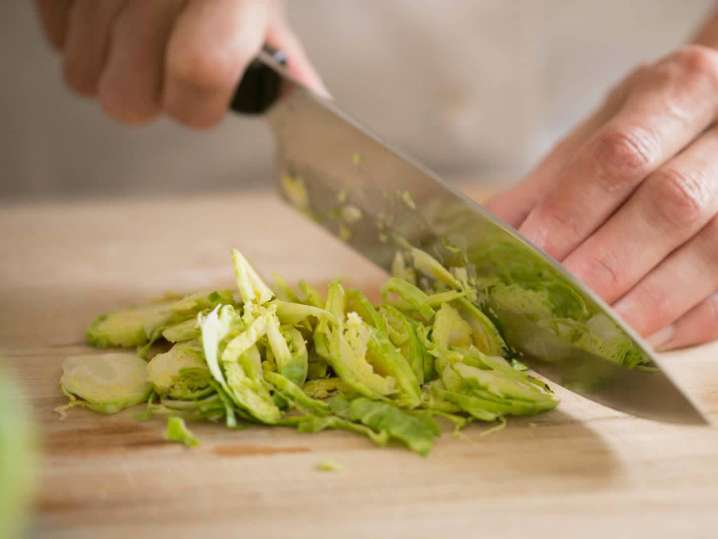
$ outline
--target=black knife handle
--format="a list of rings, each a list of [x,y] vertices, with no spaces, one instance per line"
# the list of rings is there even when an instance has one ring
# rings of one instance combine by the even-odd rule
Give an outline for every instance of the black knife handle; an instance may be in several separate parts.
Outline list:
[[[230,110],[239,113],[251,115],[258,115],[263,113],[275,103],[281,92],[282,78],[273,68],[256,58],[246,69],[230,103]],[[280,65],[285,66],[287,62],[286,53],[265,45],[262,50],[270,56]]]

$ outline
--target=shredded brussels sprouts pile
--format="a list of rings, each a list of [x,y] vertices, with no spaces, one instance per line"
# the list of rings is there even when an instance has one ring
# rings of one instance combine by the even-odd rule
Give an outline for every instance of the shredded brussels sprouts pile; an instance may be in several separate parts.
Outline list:
[[[273,291],[236,249],[232,256],[238,291],[224,290],[195,294],[100,316],[88,329],[88,341],[96,347],[137,347],[137,354],[125,352],[67,358],[60,384],[73,405],[109,414],[146,401],[148,414],[171,414],[166,438],[192,445],[197,443],[180,418],[221,422],[233,429],[244,422],[293,427],[305,433],[337,428],[363,434],[380,446],[395,441],[424,456],[440,433],[436,418],[447,419],[458,429],[475,420],[487,422],[503,421],[508,415],[532,415],[555,408],[557,400],[548,387],[513,359],[493,323],[476,304],[476,293],[461,268],[446,268],[425,252],[412,249],[397,258],[396,275],[383,284],[381,304],[375,305],[359,290],[345,289],[339,281],[331,282],[325,296],[303,281],[295,289],[280,280]],[[165,351],[145,360],[162,343]]]

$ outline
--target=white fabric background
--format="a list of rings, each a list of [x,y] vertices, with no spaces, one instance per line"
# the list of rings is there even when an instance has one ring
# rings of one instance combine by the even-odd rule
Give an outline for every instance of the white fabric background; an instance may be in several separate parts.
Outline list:
[[[375,131],[441,173],[482,178],[517,178],[555,139],[600,100],[606,89],[638,62],[656,58],[684,42],[713,4],[713,0],[308,0],[289,0],[292,21],[338,102]],[[29,1],[11,0],[0,3],[0,47],[3,70],[0,98],[0,197],[72,196],[102,194],[157,194],[180,191],[226,190],[264,186],[271,170],[271,138],[260,121],[230,118],[210,133],[193,133],[164,120],[148,128],[126,128],[103,118],[94,103],[74,97],[62,86],[58,63],[40,36]]]

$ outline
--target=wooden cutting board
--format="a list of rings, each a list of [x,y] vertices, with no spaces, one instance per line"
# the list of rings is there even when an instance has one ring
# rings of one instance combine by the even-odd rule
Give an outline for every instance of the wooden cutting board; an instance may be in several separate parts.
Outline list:
[[[628,417],[563,392],[560,409],[540,417],[512,420],[504,431],[482,438],[482,426],[469,427],[461,438],[446,433],[428,459],[397,448],[378,449],[362,438],[337,431],[308,436],[285,429],[252,428],[234,432],[212,424],[193,427],[204,443],[192,450],[162,441],[162,421],[136,422],[131,413],[108,417],[73,409],[63,422],[52,410],[64,402],[57,385],[64,356],[90,351],[83,343],[83,330],[97,313],[142,301],[167,291],[181,291],[232,284],[228,252],[236,245],[266,274],[277,271],[290,281],[302,278],[320,282],[341,275],[359,286],[373,287],[384,278],[380,272],[267,194],[238,194],[166,200],[38,204],[0,208],[0,349],[26,389],[41,431],[45,453],[34,523],[37,538],[166,537],[320,538],[325,537],[498,537],[521,538],[568,537],[625,538],[646,537],[718,538],[718,430],[664,425]],[[668,356],[668,368],[710,416],[718,417],[718,347],[709,346]],[[316,470],[318,462],[334,459],[344,470],[329,473]]]

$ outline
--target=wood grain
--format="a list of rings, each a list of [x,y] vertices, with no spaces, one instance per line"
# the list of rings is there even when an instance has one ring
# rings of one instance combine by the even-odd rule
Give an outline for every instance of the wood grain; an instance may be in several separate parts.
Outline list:
[[[289,280],[304,278],[320,282],[338,275],[367,288],[381,280],[382,273],[268,195],[256,194],[146,201],[61,203],[0,208],[0,349],[25,388],[43,436],[44,461],[34,529],[36,537],[80,538],[115,537],[343,537],[533,537],[668,537],[715,538],[718,534],[718,434],[715,429],[666,425],[631,418],[561,391],[562,403],[557,411],[535,418],[512,420],[505,431],[482,438],[482,427],[470,427],[461,438],[446,434],[426,460],[397,448],[378,449],[356,436],[339,432],[305,435],[286,429],[252,428],[234,432],[215,425],[194,425],[203,445],[193,451],[162,441],[162,421],[137,422],[130,411],[110,418],[74,409],[63,422],[52,410],[64,401],[56,387],[63,357],[89,351],[82,343],[83,329],[98,312],[127,305],[170,291],[231,284],[228,250],[237,245],[264,273],[279,272]],[[667,367],[710,417],[718,416],[718,347],[710,346],[667,356]],[[318,472],[316,464],[330,458],[344,465],[342,472]]]

